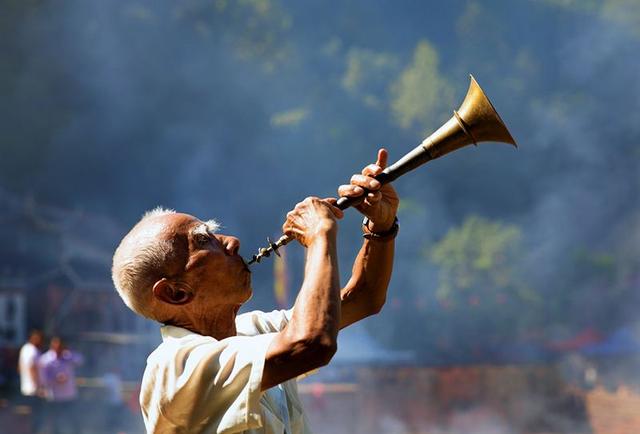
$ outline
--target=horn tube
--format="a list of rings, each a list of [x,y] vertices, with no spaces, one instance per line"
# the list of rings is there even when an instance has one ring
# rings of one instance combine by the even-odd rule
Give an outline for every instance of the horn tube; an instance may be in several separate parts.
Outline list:
[[[472,75],[470,75],[470,84],[467,94],[458,110],[454,110],[453,115],[446,123],[425,139],[416,147],[375,177],[382,185],[388,183],[428,162],[471,144],[476,145],[481,142],[496,142],[510,144],[517,148],[516,143],[502,120],[493,106]],[[286,235],[282,235],[275,243],[268,239],[268,247],[261,248],[247,263],[249,265],[260,262],[263,257],[269,257],[272,251],[278,255],[278,249],[292,240]],[[348,208],[360,202],[366,196],[367,191],[357,198],[349,197],[342,197],[338,199],[336,206],[343,210]]]

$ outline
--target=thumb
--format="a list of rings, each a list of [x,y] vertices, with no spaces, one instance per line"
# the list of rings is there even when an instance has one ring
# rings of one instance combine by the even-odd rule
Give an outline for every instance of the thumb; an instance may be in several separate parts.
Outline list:
[[[378,150],[376,165],[383,169],[386,168],[387,163],[388,159],[388,152],[386,149],[382,148]]]

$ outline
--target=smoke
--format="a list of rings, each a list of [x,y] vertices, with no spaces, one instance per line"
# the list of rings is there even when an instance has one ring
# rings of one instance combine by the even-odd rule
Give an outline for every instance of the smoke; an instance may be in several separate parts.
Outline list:
[[[464,20],[456,22],[461,41],[450,41],[424,34],[417,25],[427,13],[421,8],[388,5],[376,12],[355,1],[350,9],[301,8],[288,2],[271,4],[266,10],[256,6],[208,3],[71,1],[59,6],[44,2],[24,9],[11,41],[15,51],[24,55],[9,58],[17,73],[8,77],[15,87],[2,110],[10,114],[12,104],[24,107],[20,120],[7,125],[6,150],[1,181],[5,188],[18,194],[32,194],[37,200],[109,215],[124,229],[145,210],[162,205],[221,220],[226,231],[241,235],[245,256],[278,230],[286,211],[307,194],[326,196],[374,157],[377,142],[386,144],[395,160],[419,141],[421,132],[397,129],[390,113],[390,88],[404,68],[411,65],[416,44],[426,37],[434,42],[443,60],[438,74],[445,77],[450,70],[481,70],[483,83],[522,146],[517,152],[500,147],[467,149],[397,182],[403,200],[401,240],[394,283],[427,293],[433,290],[438,272],[424,264],[424,249],[472,212],[521,224],[530,250],[525,262],[537,287],[548,287],[547,282],[569,280],[566,271],[578,250],[606,250],[617,243],[638,208],[637,123],[639,85],[633,74],[638,68],[638,37],[634,30],[600,17],[563,18],[564,26],[545,39],[527,32],[489,57],[504,69],[503,78],[489,67],[478,40],[489,45],[513,37],[514,29],[496,16],[521,12],[515,5],[499,11],[466,2]],[[355,53],[366,53],[391,65],[373,72],[372,107],[343,89]],[[345,273],[358,246],[357,216],[347,216],[341,235]],[[408,24],[404,34],[387,34],[383,29],[404,20]],[[256,272],[256,287],[270,287],[269,270]],[[338,24],[322,31],[308,26],[319,17]],[[373,22],[382,27],[365,40],[358,34]],[[304,113],[284,123],[273,121],[292,113]],[[338,23],[348,17],[357,17],[348,29]],[[256,298],[258,304],[270,301],[266,292]],[[456,47],[473,61],[455,57]],[[531,88],[508,84],[530,80]],[[292,254],[295,270],[303,259]],[[477,21],[494,23],[490,30]],[[532,15],[532,24],[544,20]]]
[[[566,84],[560,95],[547,97],[532,106],[530,117],[534,134],[530,144],[548,155],[548,170],[536,181],[542,193],[523,223],[533,247],[529,261],[536,271],[533,276],[541,282],[561,278],[580,249],[609,251],[635,230],[627,219],[640,211],[639,193],[640,181],[637,159],[639,126],[633,120],[640,111],[640,88],[633,72],[640,67],[638,57],[630,54],[640,49],[640,41],[630,28],[620,25],[615,26],[603,19],[597,19],[589,25],[573,28],[564,42],[551,55],[557,62],[559,71],[557,80]]]
[[[621,279],[631,279],[628,303],[607,305],[603,300],[573,301],[566,313],[566,321],[549,330],[551,340],[582,326],[609,323],[603,316],[629,322],[637,321],[640,211],[639,190],[640,83],[636,76],[640,66],[640,39],[635,29],[597,14],[560,14],[535,2],[499,2],[499,8],[461,0],[436,5],[386,1],[375,7],[361,0],[330,8],[323,2],[262,2],[74,1],[11,6],[2,24],[5,67],[0,72],[2,126],[0,168],[0,188],[16,197],[31,196],[37,202],[96,216],[96,223],[65,226],[64,255],[104,263],[99,279],[108,281],[108,251],[145,210],[161,205],[221,221],[224,231],[240,236],[245,257],[278,232],[286,212],[307,195],[327,196],[373,158],[378,145],[387,146],[394,160],[420,142],[423,131],[398,128],[391,113],[391,86],[412,62],[418,41],[428,40],[439,56],[434,74],[456,89],[456,102],[463,98],[467,72],[474,72],[520,143],[519,150],[490,145],[466,150],[433,163],[395,183],[403,201],[394,275],[386,309],[366,324],[376,341],[398,348],[412,348],[427,329],[441,328],[446,336],[447,324],[434,324],[429,316],[439,272],[426,259],[425,251],[472,213],[521,226],[528,254],[521,260],[529,285],[548,298],[561,297],[563,287],[578,284],[574,264],[581,251],[608,254],[625,270]],[[340,226],[340,261],[345,283],[360,241],[358,214],[350,212]],[[271,268],[268,262],[255,268],[253,307],[271,309]],[[291,283],[301,283],[302,249],[290,245]],[[472,408],[454,414],[442,432],[459,432]],[[484,432],[511,432],[508,422],[489,414]],[[38,251],[38,265],[57,255],[57,243]],[[367,88],[347,89],[356,68]],[[428,360],[447,363],[434,344]],[[411,430],[389,419],[387,432]],[[527,396],[522,399],[535,408],[541,403]],[[3,248],[0,254],[13,259],[11,248]]]

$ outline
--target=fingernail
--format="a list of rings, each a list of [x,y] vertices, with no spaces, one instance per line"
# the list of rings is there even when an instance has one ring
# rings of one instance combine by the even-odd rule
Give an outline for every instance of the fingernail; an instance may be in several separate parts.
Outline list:
[[[372,188],[378,188],[380,186],[380,182],[376,180],[373,180],[369,182],[369,186]]]
[[[354,192],[358,194],[362,193],[363,191],[363,189],[361,187],[357,186],[355,187],[354,188]]]

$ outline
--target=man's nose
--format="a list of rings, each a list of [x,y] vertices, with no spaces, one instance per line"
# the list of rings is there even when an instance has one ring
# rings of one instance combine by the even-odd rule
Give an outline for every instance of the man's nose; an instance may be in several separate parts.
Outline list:
[[[224,236],[223,243],[225,250],[228,255],[234,255],[238,253],[240,246],[240,241],[238,238],[231,236]]]

